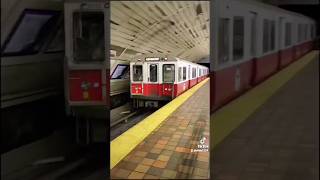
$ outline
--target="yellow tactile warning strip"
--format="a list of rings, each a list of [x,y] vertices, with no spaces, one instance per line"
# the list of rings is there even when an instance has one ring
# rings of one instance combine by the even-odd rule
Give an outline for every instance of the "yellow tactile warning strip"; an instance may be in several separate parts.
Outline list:
[[[141,142],[154,130],[180,106],[188,99],[201,87],[210,79],[208,78],[201,82],[173,100],[166,105],[155,112],[136,125],[131,128],[121,135],[112,141],[110,147],[110,154],[111,162],[110,167],[111,169],[118,163],[127,155]]]
[[[210,125],[211,133],[211,148],[213,148],[218,144],[226,137],[253,113],[261,106],[274,94],[288,81],[301,70],[309,63],[317,57],[319,57],[319,51],[312,51],[296,61],[284,69],[274,75],[265,81],[249,91],[240,97],[231,102],[211,115],[211,121]]]

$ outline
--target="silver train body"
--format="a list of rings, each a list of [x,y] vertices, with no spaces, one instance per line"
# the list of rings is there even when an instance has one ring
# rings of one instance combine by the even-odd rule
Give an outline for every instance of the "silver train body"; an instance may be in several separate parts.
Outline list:
[[[41,99],[46,97],[63,93],[63,68],[64,48],[63,17],[62,13],[63,8],[63,4],[57,1],[43,0],[18,0],[14,1],[6,0],[1,0],[1,6],[6,8],[1,8],[1,108],[11,107],[12,106]]]

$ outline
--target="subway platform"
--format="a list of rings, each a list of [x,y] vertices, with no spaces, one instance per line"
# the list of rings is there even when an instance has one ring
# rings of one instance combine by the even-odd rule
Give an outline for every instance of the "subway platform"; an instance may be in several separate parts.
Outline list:
[[[172,179],[176,178],[183,179],[187,179],[191,178],[198,179],[209,179],[209,148],[207,148],[207,152],[194,151],[198,148],[199,141],[204,137],[202,144],[209,146],[209,93],[210,85],[208,79],[207,79],[197,85],[197,86],[193,93],[166,118],[162,121],[160,125],[155,129],[121,160],[114,164],[116,164],[111,170],[111,179],[118,179]],[[169,103],[176,103],[175,100],[179,101],[180,96]],[[121,144],[118,146],[113,146],[111,143],[111,148],[120,148]],[[188,91],[181,95],[182,96],[187,95]],[[111,152],[111,159],[113,158],[112,154],[117,152]]]
[[[314,56],[310,56],[311,52],[296,63],[305,63],[302,61],[310,61],[261,106],[229,134],[218,143],[211,152],[212,154],[212,175],[214,180],[314,180],[319,179],[319,52]],[[217,122],[214,130],[221,127]],[[282,73],[285,75],[290,71]]]

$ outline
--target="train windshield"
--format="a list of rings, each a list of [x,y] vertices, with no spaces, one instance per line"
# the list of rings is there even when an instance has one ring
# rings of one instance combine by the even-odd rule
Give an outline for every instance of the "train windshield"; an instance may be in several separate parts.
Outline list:
[[[158,74],[157,69],[158,69],[156,64],[151,64],[150,67],[150,80],[149,78],[150,82],[157,82],[158,81],[157,78]]]
[[[143,81],[143,70],[142,65],[133,65],[133,81]]]
[[[163,82],[166,83],[173,83],[175,80],[175,68],[174,64],[164,64],[163,67]]]
[[[104,48],[105,43],[104,34],[104,16],[103,12],[74,12],[73,17],[73,33],[74,59],[75,61],[80,62],[104,61],[105,57]]]

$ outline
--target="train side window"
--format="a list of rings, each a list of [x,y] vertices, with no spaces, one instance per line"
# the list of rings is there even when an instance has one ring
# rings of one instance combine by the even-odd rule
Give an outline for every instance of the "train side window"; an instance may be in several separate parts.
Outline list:
[[[302,28],[303,30],[302,24],[299,24],[298,27],[298,42],[301,42],[302,40]]]
[[[313,37],[314,39],[317,35],[315,34],[317,34],[316,30],[317,32],[316,27],[316,26],[317,25],[313,24]]]
[[[270,21],[270,39],[271,37],[270,41],[270,45],[268,46],[270,46],[269,50],[272,51],[275,49],[275,21]]]
[[[266,19],[264,19],[263,24],[263,51],[264,53],[268,52],[268,51],[269,45],[268,47],[269,41],[269,21]]]
[[[265,53],[271,51],[275,49],[275,21],[267,20],[269,19],[264,19],[263,24],[263,53]]]
[[[311,34],[311,38],[314,38],[315,36],[315,29],[314,25],[311,25],[311,30],[310,28]]]
[[[28,9],[24,10],[15,26],[5,42],[3,47],[1,50],[1,56],[7,56],[20,55],[33,54],[38,53],[48,35],[57,21],[59,17],[60,13],[59,11],[35,10]]]
[[[235,16],[233,20],[233,60],[238,60],[243,58],[244,52],[244,18],[239,16]]]
[[[112,74],[111,79],[126,79],[128,78],[127,75],[129,67],[128,65],[118,64]]]
[[[78,62],[99,61],[105,61],[105,53],[104,49],[105,44],[104,33],[104,25],[105,25],[103,12],[74,12],[73,17],[73,46],[74,60]]]
[[[175,66],[172,64],[164,64],[163,67],[163,82],[166,83],[173,83],[175,80]]]
[[[183,67],[183,80],[186,80],[186,67]]]
[[[179,67],[178,70],[178,81],[181,82],[182,80],[182,67]]]
[[[307,23],[305,26],[305,40],[309,39],[308,38],[309,27]]]
[[[63,45],[65,45],[64,38],[64,29],[62,25],[60,25],[57,31],[54,36],[54,37],[46,48],[46,53],[56,52],[60,52],[64,51],[65,46]]]
[[[156,64],[151,64],[150,67],[150,82],[157,82],[158,80],[157,75],[158,77],[158,71],[157,73],[158,67]]]
[[[256,38],[257,34],[256,30],[257,24],[256,26],[257,22],[257,14],[253,12],[251,14],[251,42],[250,51],[252,56],[256,56],[256,42],[257,36]]]
[[[220,18],[219,21],[219,32],[218,41],[219,45],[218,56],[218,64],[223,64],[227,62],[228,62],[229,58],[229,19],[225,18]]]
[[[196,78],[196,68],[192,68],[192,78]]]
[[[291,44],[291,34],[292,36],[291,29],[291,23],[286,23],[285,26],[285,46],[290,46]]]
[[[133,65],[133,81],[143,81],[143,70],[142,65]]]

